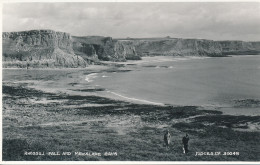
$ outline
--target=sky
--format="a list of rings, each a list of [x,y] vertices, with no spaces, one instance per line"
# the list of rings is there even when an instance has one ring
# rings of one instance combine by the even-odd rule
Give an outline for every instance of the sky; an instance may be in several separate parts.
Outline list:
[[[91,36],[95,35],[102,36],[110,36],[114,38],[121,38],[130,37],[134,38],[151,37],[164,37],[169,36],[175,38],[196,38],[216,40],[232,40],[255,41],[260,41],[260,2],[184,2],[152,3],[145,2],[139,3],[135,2],[107,3],[102,2],[96,3],[92,2],[70,3],[42,3],[36,2],[34,3],[7,3],[3,4],[3,11],[2,20],[4,32],[19,31],[41,29],[49,29],[57,31],[67,32],[76,36]]]

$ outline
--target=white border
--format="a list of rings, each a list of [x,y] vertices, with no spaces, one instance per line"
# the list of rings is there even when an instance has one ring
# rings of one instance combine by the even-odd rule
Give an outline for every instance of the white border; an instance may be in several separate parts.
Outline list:
[[[31,164],[35,165],[35,164],[39,165],[44,164],[59,164],[57,165],[64,164],[99,164],[97,165],[104,164],[110,164],[114,165],[121,164],[203,164],[207,165],[212,164],[250,164],[259,164],[259,162],[245,162],[237,161],[239,162],[231,161],[233,162],[223,161],[213,161],[215,162],[207,161],[202,162],[200,161],[186,161],[188,162],[182,161],[2,161],[3,164],[12,164],[10,165],[17,164]]]
[[[260,164],[260,161],[253,161],[249,162],[239,161],[2,161],[2,106],[1,107],[0,119],[0,134],[1,138],[0,151],[0,163],[3,164],[8,164],[12,165],[17,164],[51,164],[94,164],[114,164],[112,165],[121,164]],[[23,3],[36,2],[43,3],[56,2],[54,3],[69,2],[73,3],[76,2],[101,2],[99,3],[106,2],[133,2],[137,3],[144,2],[259,2],[260,4],[260,0],[74,0],[76,1],[68,0],[14,0],[0,0],[0,20],[2,20],[3,3]],[[0,69],[1,67],[0,77],[1,79],[2,80],[2,55],[0,57]],[[2,34],[0,37],[0,46],[1,44],[0,53],[1,55],[2,53]],[[0,91],[0,97],[2,98],[2,81],[1,82]],[[2,33],[2,21],[0,23],[0,30]],[[0,106],[1,104],[2,105],[2,99],[0,101]]]

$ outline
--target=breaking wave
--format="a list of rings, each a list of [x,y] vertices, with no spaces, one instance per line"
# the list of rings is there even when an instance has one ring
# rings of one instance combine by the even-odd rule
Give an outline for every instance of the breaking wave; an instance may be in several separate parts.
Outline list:
[[[163,103],[159,103],[145,100],[134,98],[127,97],[117,93],[109,91],[107,91],[107,92],[115,95],[121,97],[125,99],[130,100],[141,102],[148,104],[159,105],[165,105]]]
[[[94,78],[98,77],[97,76],[96,77],[97,73],[90,73],[92,74],[87,75],[85,79],[87,82],[92,82]]]

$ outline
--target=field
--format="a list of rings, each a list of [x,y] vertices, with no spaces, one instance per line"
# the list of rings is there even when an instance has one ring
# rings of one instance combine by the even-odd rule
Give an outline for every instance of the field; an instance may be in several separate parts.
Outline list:
[[[194,106],[163,106],[132,103],[94,95],[94,93],[104,90],[100,88],[94,88],[82,91],[90,94],[86,96],[58,92],[48,92],[31,88],[29,83],[23,82],[19,82],[3,81],[3,160],[8,161],[12,160],[27,161],[107,161],[115,160],[126,161],[260,161],[259,150],[259,131],[251,131],[250,128],[255,125],[259,125],[260,121],[260,116],[239,116],[225,115],[219,111],[209,110]],[[190,151],[188,154],[183,154],[182,145],[182,138],[187,132],[190,137],[189,147]],[[168,128],[172,136],[172,141],[170,145],[170,149],[166,149],[163,142],[163,135]],[[208,155],[198,156],[195,152],[220,152],[221,155]],[[45,155],[36,155],[40,153],[32,153],[35,155],[27,155],[24,153],[39,152]],[[71,152],[71,155],[62,155],[63,152]],[[223,155],[226,152],[232,152],[231,155]],[[57,155],[52,155],[48,152],[55,152]],[[100,155],[92,156],[99,153]],[[238,156],[236,152],[240,152]]]

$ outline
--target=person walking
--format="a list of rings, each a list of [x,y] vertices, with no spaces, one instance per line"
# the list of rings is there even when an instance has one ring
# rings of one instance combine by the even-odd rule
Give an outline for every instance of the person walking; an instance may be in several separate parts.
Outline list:
[[[166,146],[166,149],[169,149],[169,145],[171,140],[171,136],[168,129],[167,129],[166,133],[164,135],[164,142]]]
[[[187,135],[182,138],[183,147],[183,151],[186,155],[187,154],[189,150],[188,149],[188,144],[189,138],[188,134],[185,134]]]

